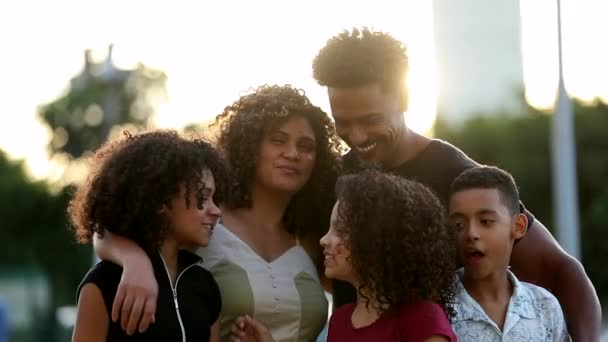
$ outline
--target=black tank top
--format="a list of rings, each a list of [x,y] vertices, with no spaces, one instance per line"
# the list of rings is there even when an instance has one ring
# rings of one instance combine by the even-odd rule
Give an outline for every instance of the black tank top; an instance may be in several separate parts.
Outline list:
[[[197,255],[181,250],[178,259],[180,274],[175,286],[179,309],[177,311],[173,292],[168,275],[159,254],[149,255],[153,266],[158,285],[158,294],[155,321],[144,334],[136,333],[131,336],[127,335],[120,326],[120,321],[115,323],[111,321],[111,312],[114,299],[122,273],[122,267],[108,261],[102,261],[96,264],[87,274],[78,289],[77,299],[81,289],[85,284],[93,283],[101,290],[110,324],[108,331],[107,341],[182,341],[184,331],[188,341],[208,341],[210,336],[210,327],[218,319],[221,309],[221,299],[219,289],[211,273],[200,266],[201,259]]]

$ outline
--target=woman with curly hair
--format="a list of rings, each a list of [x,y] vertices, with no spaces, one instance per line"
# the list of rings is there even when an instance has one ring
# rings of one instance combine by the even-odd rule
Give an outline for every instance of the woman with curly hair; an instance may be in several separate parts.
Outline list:
[[[454,235],[448,229],[443,208],[435,196],[421,184],[374,170],[365,170],[360,173],[341,177],[337,185],[337,201],[332,211],[330,229],[320,241],[324,249],[325,261],[325,275],[329,278],[342,280],[351,284],[358,290],[356,303],[343,305],[335,310],[329,323],[328,342],[385,341],[407,341],[424,342],[457,341],[448,319],[454,315],[451,307],[455,294],[455,258]],[[236,341],[272,341],[263,324],[250,317],[238,319],[235,329]]]
[[[339,162],[339,144],[329,117],[319,107],[313,106],[301,90],[288,86],[262,86],[228,106],[216,119],[214,126],[218,128],[218,148],[225,155],[232,178],[224,208],[223,223],[219,225],[214,240],[202,253],[206,265],[217,279],[224,304],[222,315],[222,338],[229,339],[231,335],[230,329],[237,317],[247,314],[252,315],[268,326],[275,339],[283,341],[313,341],[325,325],[327,316],[327,304],[318,273],[321,268],[322,256],[318,241],[328,225],[333,199],[333,189],[337,177]]]
[[[231,177],[223,209],[222,223],[217,225],[213,238],[208,247],[198,250],[206,265],[218,282],[222,298],[221,339],[230,340],[230,330],[236,318],[243,315],[252,315],[268,326],[275,339],[283,341],[314,341],[324,327],[327,316],[327,303],[318,273],[322,268],[322,253],[318,241],[327,228],[334,199],[333,190],[340,166],[340,144],[328,115],[311,103],[301,90],[288,86],[271,86],[265,85],[240,98],[218,115],[212,128],[216,128],[218,148],[226,159]],[[128,307],[133,298],[155,299],[153,295],[147,298],[141,289],[147,287],[150,279],[145,261],[138,260],[140,252],[123,240],[112,243],[106,242],[104,248],[97,248],[99,254],[138,269],[133,272],[133,283],[125,285],[125,295],[115,307],[117,314],[120,307]],[[152,306],[145,306],[144,317],[140,319],[141,306],[125,326],[147,325],[146,320]]]
[[[221,309],[221,299],[218,287],[210,272],[204,269],[198,256],[183,249],[206,246],[221,213],[217,205],[224,193],[223,186],[226,182],[226,172],[219,155],[210,144],[200,140],[186,140],[173,131],[155,131],[133,136],[126,132],[125,138],[107,144],[98,150],[93,159],[93,167],[86,183],[78,188],[69,205],[68,210],[77,239],[83,243],[90,242],[94,234],[102,239],[108,233],[130,239],[144,251],[151,261],[159,289],[155,322],[145,333],[130,334],[122,330],[119,323],[111,320],[110,312],[123,271],[119,265],[104,260],[96,264],[87,274],[78,289],[78,310],[72,341],[177,341],[182,340],[217,341],[219,336],[219,316]],[[133,307],[142,306],[142,302],[134,302]],[[123,320],[131,313],[123,311]]]

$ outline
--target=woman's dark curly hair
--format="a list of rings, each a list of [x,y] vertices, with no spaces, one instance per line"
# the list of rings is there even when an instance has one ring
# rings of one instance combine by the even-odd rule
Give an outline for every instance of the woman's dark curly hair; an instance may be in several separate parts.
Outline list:
[[[169,205],[171,198],[180,192],[180,185],[185,184],[185,198],[187,206],[194,205],[201,206],[203,201],[203,170],[207,169],[213,174],[216,187],[214,198],[217,202],[221,201],[225,191],[224,187],[227,182],[225,167],[218,153],[209,143],[198,139],[188,140],[181,137],[174,130],[160,130],[136,135],[125,132],[125,138],[108,143],[97,150],[94,157],[91,172],[86,182],[78,188],[69,204],[68,211],[77,239],[82,243],[89,242],[96,232],[101,238],[106,230],[133,240],[148,252],[155,252],[164,239],[169,228],[165,220],[157,212],[164,204]],[[194,191],[198,203],[190,203]]]
[[[373,305],[381,311],[391,310],[399,305],[413,303],[420,300],[428,300],[440,304],[451,319],[454,315],[451,306],[455,293],[455,237],[446,223],[444,209],[434,194],[422,184],[373,169],[367,169],[358,173],[346,175],[339,179],[336,189],[339,203],[335,228],[345,241],[345,247],[351,251],[350,260],[359,280],[359,291],[361,295],[367,295],[368,304],[371,295],[378,302]]]
[[[301,90],[288,85],[263,85],[254,90],[253,93],[243,96],[231,105],[226,107],[222,113],[217,116],[213,126],[219,127],[218,144],[220,151],[225,154],[231,176],[231,180],[225,203],[227,208],[250,208],[252,204],[252,186],[255,179],[259,147],[265,134],[295,116],[302,116],[310,123],[316,139],[316,160],[310,179],[305,185],[292,199],[288,207],[284,218],[287,230],[301,237],[311,234],[314,239],[320,238],[328,226],[329,218],[334,199],[332,190],[340,170],[340,158],[341,146],[332,122],[326,113],[318,107],[313,105]]]
[[[319,52],[313,62],[313,76],[320,85],[335,88],[352,88],[376,83],[380,84],[385,91],[398,91],[405,96],[405,83],[408,66],[408,60],[405,45],[387,33],[373,30],[366,27],[360,29],[354,28],[350,31],[344,31],[328,40],[326,44]]]

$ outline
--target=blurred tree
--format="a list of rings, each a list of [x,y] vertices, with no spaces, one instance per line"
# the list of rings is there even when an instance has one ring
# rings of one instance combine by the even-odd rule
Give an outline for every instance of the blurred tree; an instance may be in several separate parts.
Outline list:
[[[41,269],[48,278],[50,287],[50,312],[45,312],[41,322],[35,327],[45,336],[44,340],[52,340],[55,309],[62,305],[75,305],[75,291],[80,281],[93,262],[92,247],[77,245],[67,222],[66,208],[73,188],[69,186],[57,193],[50,191],[49,185],[42,181],[33,182],[27,178],[22,162],[9,161],[5,154],[0,151],[0,201],[4,206],[0,207],[0,241],[5,242],[0,250],[0,268],[17,270],[32,269]],[[48,148],[51,155],[62,154],[74,159],[79,158],[103,144],[115,126],[129,124],[144,127],[154,112],[156,105],[166,97],[165,87],[166,77],[163,72],[151,69],[141,64],[131,70],[122,70],[113,65],[112,58],[112,47],[110,46],[107,58],[102,63],[93,63],[90,50],[85,52],[85,63],[83,72],[71,79],[67,94],[39,108],[39,115],[54,133]]]
[[[480,163],[496,165],[511,172],[520,186],[521,197],[526,206],[551,230],[553,225],[550,147],[550,125],[551,115],[529,107],[529,115],[519,116],[479,117],[469,121],[459,128],[450,127],[440,121],[436,126],[436,136],[454,144]],[[583,263],[598,292],[604,305],[608,305],[608,274],[602,260],[608,253],[608,181],[608,137],[606,133],[608,126],[608,105],[599,99],[590,104],[585,104],[578,101],[574,101],[577,156],[577,166]]]
[[[145,125],[155,110],[155,100],[162,98],[166,95],[165,90],[166,77],[163,72],[151,69],[140,63],[134,70],[122,70],[115,67],[112,61],[112,46],[110,46],[108,56],[104,62],[96,64],[91,59],[91,54],[89,50],[85,51],[85,63],[83,71],[71,80],[68,92],[51,103],[41,106],[39,113],[43,120],[52,130],[53,136],[48,148],[51,154],[66,153],[74,158],[78,158],[88,151],[93,151],[106,140],[113,126],[125,124]]]
[[[47,184],[41,181],[33,182],[27,178],[22,162],[10,161],[0,149],[0,203],[4,203],[0,208],[0,239],[3,243],[0,249],[0,269],[26,270],[34,268],[42,270],[48,278],[50,288],[49,307],[51,311],[39,313],[41,321],[34,328],[38,333],[52,334],[54,311],[58,306],[75,304],[75,291],[81,279],[92,263],[92,251],[90,246],[80,246],[76,244],[74,236],[68,228],[66,207],[71,189],[67,188],[57,194],[51,192]]]

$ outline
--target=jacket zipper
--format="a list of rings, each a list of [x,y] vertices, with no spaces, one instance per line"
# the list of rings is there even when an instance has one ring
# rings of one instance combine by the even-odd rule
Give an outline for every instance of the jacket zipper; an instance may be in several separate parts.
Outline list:
[[[177,285],[182,274],[184,274],[187,270],[196,265],[194,264],[190,265],[183,270],[178,276],[174,287],[172,283],[170,274],[163,257],[160,255],[164,267],[168,277],[173,296],[176,312],[180,327],[182,336],[182,342],[186,342],[186,338],[185,329],[181,317],[177,297]]]

